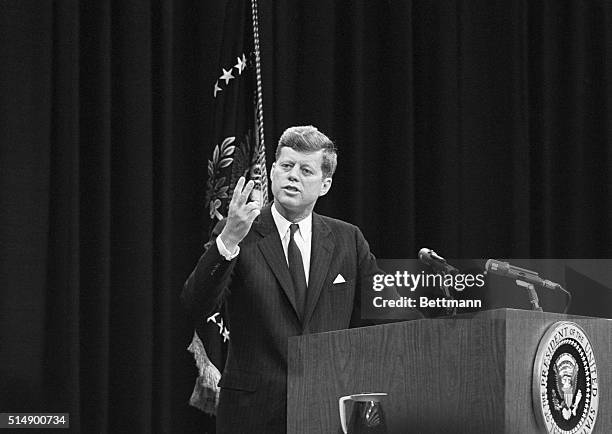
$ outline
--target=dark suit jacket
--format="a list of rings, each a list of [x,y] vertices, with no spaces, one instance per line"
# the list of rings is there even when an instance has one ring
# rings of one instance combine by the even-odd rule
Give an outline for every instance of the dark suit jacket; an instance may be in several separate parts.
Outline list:
[[[361,285],[370,285],[370,276],[380,271],[365,239],[357,227],[339,220],[313,214],[311,260],[306,309],[302,319],[297,312],[292,282],[278,232],[269,207],[264,208],[240,246],[240,254],[230,262],[220,255],[214,240],[221,231],[224,221],[215,228],[211,242],[186,282],[181,296],[187,307],[200,317],[211,313],[224,302],[227,309],[227,319],[231,334],[227,362],[220,382],[221,392],[217,418],[217,433],[229,433],[286,432],[287,338],[291,336],[335,330],[362,325],[360,318]],[[332,284],[340,273],[346,279],[344,283]]]

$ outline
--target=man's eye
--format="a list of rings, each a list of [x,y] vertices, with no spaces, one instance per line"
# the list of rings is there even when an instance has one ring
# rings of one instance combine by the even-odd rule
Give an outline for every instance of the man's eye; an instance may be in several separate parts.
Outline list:
[[[306,175],[312,175],[312,171],[309,169],[302,169],[302,172]]]
[[[291,167],[292,166],[288,163],[285,163],[281,164],[281,167],[285,169],[290,169]]]

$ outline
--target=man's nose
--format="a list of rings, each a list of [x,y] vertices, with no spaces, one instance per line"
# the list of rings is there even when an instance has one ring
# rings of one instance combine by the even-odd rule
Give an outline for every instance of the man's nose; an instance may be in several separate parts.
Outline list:
[[[296,166],[294,166],[288,173],[288,177],[289,179],[294,181],[298,181],[299,177],[298,179],[299,168]]]

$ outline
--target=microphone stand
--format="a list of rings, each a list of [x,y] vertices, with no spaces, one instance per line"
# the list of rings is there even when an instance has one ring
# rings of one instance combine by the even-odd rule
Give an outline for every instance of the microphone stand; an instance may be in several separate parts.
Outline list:
[[[440,287],[446,299],[455,300],[455,298],[451,294],[450,290],[452,287],[444,284],[445,276],[452,274],[438,268],[436,274],[442,276],[442,283]],[[455,316],[457,313],[457,307],[446,307],[446,316]]]
[[[532,305],[532,310],[542,312],[543,310],[539,304],[539,299],[537,293],[533,284],[517,279],[516,282],[517,285],[525,288],[527,292],[530,302]]]

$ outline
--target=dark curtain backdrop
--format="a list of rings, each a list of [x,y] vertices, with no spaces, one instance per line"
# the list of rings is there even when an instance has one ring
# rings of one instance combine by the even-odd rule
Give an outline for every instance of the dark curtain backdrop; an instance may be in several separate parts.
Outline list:
[[[187,350],[193,325],[178,302],[178,292],[201,252],[208,228],[203,227],[206,163],[212,152],[212,98],[225,2],[185,0],[116,1],[2,0],[0,4],[0,139],[1,143],[0,264],[0,411],[70,411],[73,432],[211,432],[210,420],[186,404],[197,372]],[[612,257],[612,154],[611,149],[612,5],[606,1],[424,1],[290,1],[260,2],[265,127],[269,165],[280,133],[291,124],[315,124],[335,139],[340,149],[339,168],[330,194],[319,202],[318,211],[359,224],[377,256],[384,258],[415,258],[419,247],[428,246],[449,257]]]

